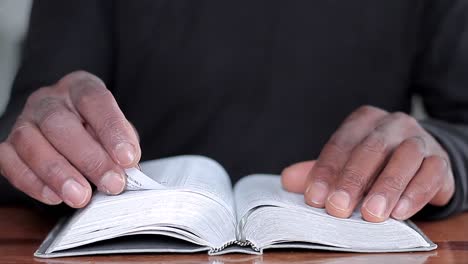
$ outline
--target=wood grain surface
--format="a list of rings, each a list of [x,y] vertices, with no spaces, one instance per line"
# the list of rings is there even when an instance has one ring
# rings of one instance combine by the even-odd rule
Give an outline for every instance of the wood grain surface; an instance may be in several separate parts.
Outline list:
[[[468,263],[468,212],[442,221],[430,222],[417,222],[418,226],[439,246],[437,250],[429,252],[405,253],[366,254],[344,253],[303,250],[286,250],[266,252],[263,256],[254,256],[239,254],[234,254],[212,257],[204,253],[198,254],[132,254],[51,259],[39,259],[33,257],[33,253],[57,220],[43,212],[26,208],[0,207],[0,263],[68,263],[72,264],[85,263],[93,264],[116,263],[209,263],[217,264],[226,263],[250,263],[254,264],[269,263],[334,263],[339,264],[352,263],[389,263],[393,264],[402,263]]]

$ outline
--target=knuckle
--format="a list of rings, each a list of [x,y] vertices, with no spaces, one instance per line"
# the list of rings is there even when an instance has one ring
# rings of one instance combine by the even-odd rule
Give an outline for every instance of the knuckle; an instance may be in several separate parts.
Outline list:
[[[399,111],[392,113],[392,117],[395,119],[401,120],[405,120],[409,117],[406,113]]]
[[[385,136],[381,133],[374,131],[362,142],[361,147],[365,150],[369,152],[380,154],[383,154],[389,151],[388,150],[389,145]]]
[[[370,105],[363,105],[359,107],[356,111],[356,113],[363,114],[367,114],[372,113],[378,111],[382,111],[378,108]]]
[[[382,177],[382,184],[384,189],[395,193],[401,192],[405,189],[406,185],[406,182],[404,178],[401,174],[395,174],[391,175]]]
[[[101,157],[95,154],[84,154],[79,162],[79,170],[84,174],[88,176],[93,176],[101,174],[100,172],[102,171],[105,163],[105,160]]]
[[[105,117],[101,126],[97,131],[99,136],[102,137],[110,137],[112,142],[112,140],[117,140],[114,138],[120,139],[121,135],[121,129],[126,127],[127,123],[127,122],[124,118],[120,117],[116,117],[108,115],[106,118]]]
[[[41,123],[39,126],[41,130],[47,138],[49,140],[52,142],[60,138],[65,137],[68,135],[70,130],[64,122],[63,123],[64,118],[64,114],[59,112],[55,112]]]
[[[28,169],[26,168],[24,169],[13,174],[14,175],[9,175],[8,180],[11,184],[17,188],[20,188],[21,186],[21,179],[23,178],[27,178],[28,176],[28,174],[33,173]]]
[[[19,189],[22,189],[27,188],[27,185],[31,186],[35,186],[36,185],[40,182],[39,180],[32,171],[32,170],[28,168],[24,168],[24,169],[17,174],[17,175],[10,178],[10,183],[14,186]]]
[[[402,123],[403,125],[412,127],[416,127],[418,126],[418,122],[414,117],[407,114],[403,112],[396,112],[392,114],[392,117],[397,121]]]
[[[78,107],[85,107],[96,102],[107,99],[112,96],[111,92],[106,88],[102,80],[95,76],[88,73],[78,72],[74,72],[68,76],[60,82],[61,86],[68,87],[70,90],[70,95],[74,104]]]
[[[351,120],[359,116],[368,116],[373,115],[386,114],[387,112],[377,107],[369,105],[362,105],[353,112],[350,116],[350,118]]]
[[[432,184],[428,183],[421,183],[414,186],[411,192],[408,193],[408,196],[412,198],[413,200],[418,201],[424,201],[428,200],[428,199],[433,192],[433,188]]]
[[[41,87],[35,91],[27,98],[25,106],[26,108],[30,108],[35,109],[37,106],[37,102],[38,102],[45,97],[49,96],[50,92],[50,87]]]
[[[413,148],[415,148],[419,154],[424,155],[426,151],[426,146],[427,146],[426,142],[424,138],[419,136],[415,136],[410,138],[409,138],[402,142],[401,146],[407,146]]]
[[[101,83],[103,83],[101,79],[100,79],[96,76],[84,70],[78,70],[70,73],[61,78],[58,83],[60,85],[68,86],[73,84],[84,80],[85,81],[90,80],[95,81]]]
[[[74,97],[76,106],[80,108],[84,108],[96,102],[102,101],[107,97],[111,97],[112,95],[110,91],[106,89],[103,89],[96,87],[95,82],[90,80],[83,80],[75,86],[80,86],[80,88],[76,93]]]
[[[358,189],[360,190],[367,186],[367,182],[366,178],[362,172],[354,168],[348,167],[346,167],[343,171],[343,175],[341,181],[341,185],[346,188],[349,189]]]
[[[52,125],[57,122],[57,118],[64,114],[63,108],[60,101],[57,99],[49,97],[47,97],[40,100],[39,105],[39,111],[37,112],[37,116],[36,120],[37,124],[41,127],[45,126]]]
[[[315,168],[314,166],[314,172],[315,172],[313,176],[314,180],[319,181],[329,182],[329,177],[335,178],[337,177],[339,172],[338,168],[336,168],[336,166],[328,164],[317,164]]]
[[[14,145],[25,145],[23,144],[30,141],[30,137],[33,127],[32,129],[32,124],[26,122],[22,122],[16,125],[15,125],[10,133],[9,137],[9,141]]]
[[[65,169],[67,165],[65,161],[58,159],[57,160],[53,160],[48,162],[43,170],[43,176],[45,181],[53,184],[57,186],[60,184],[61,179],[62,179],[66,176]]]
[[[448,171],[448,163],[446,159],[440,156],[436,155],[431,155],[425,159],[425,161],[432,169],[434,171],[439,174],[447,173]]]
[[[90,78],[87,76],[92,76],[92,74],[84,70],[77,70],[65,75],[62,79],[62,80],[66,80],[68,79],[75,80],[79,79]]]
[[[349,136],[342,135],[341,133],[335,133],[330,139],[326,145],[327,146],[323,149],[328,149],[328,151],[341,153],[345,153],[346,152],[354,146],[354,141],[351,140]]]
[[[410,206],[410,209],[417,207],[420,202],[420,200],[410,192],[405,192],[397,199],[400,200],[407,200]],[[410,213],[409,215],[408,211],[405,214],[404,212],[405,219],[406,219],[413,214]],[[410,211],[412,211],[413,210],[408,210]]]
[[[428,177],[419,178],[411,185],[409,190],[407,196],[411,197],[413,200],[422,202],[430,200],[433,196],[436,191],[440,186],[446,177],[446,173],[448,173],[447,167],[447,163],[445,159],[439,156],[434,155],[426,158],[423,163],[423,171],[426,171],[426,173],[430,173],[433,175],[425,175]]]

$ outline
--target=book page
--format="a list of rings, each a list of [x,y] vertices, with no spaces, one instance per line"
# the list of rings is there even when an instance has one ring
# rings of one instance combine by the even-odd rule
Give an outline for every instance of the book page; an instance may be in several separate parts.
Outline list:
[[[234,193],[237,210],[237,217],[239,221],[243,216],[247,215],[249,211],[259,206],[268,205],[274,205],[295,206],[318,211],[324,211],[321,209],[313,208],[304,203],[303,195],[287,192],[282,188],[279,175],[267,175],[257,174],[244,177],[234,186]]]
[[[325,209],[315,208],[306,204],[302,194],[291,193],[283,190],[279,175],[251,175],[240,180],[235,187],[235,199],[237,204],[238,230],[238,238],[251,241],[258,247],[264,247],[275,243],[300,242],[317,243],[336,247],[351,248],[366,250],[385,250],[416,247],[428,247],[429,245],[421,235],[404,222],[390,219],[381,223],[371,223],[363,220],[358,208],[350,218],[343,219],[332,216],[326,213]]]
[[[189,190],[202,193],[225,204],[228,209],[232,211],[235,217],[233,195],[231,182],[228,174],[220,164],[209,158],[201,156],[191,155],[185,155],[144,162],[140,164],[142,172],[140,172],[136,169],[132,169],[128,171],[129,179],[127,189],[168,189]],[[146,180],[144,176],[147,176]]]
[[[54,242],[51,251],[63,250],[121,236],[136,234],[159,234],[181,239],[200,245],[214,247],[221,247],[224,243],[235,239],[235,229],[236,223],[231,184],[228,175],[219,164],[208,158],[197,156],[179,156],[141,163],[142,172],[133,171],[131,175],[136,175],[138,180],[133,183],[135,189],[143,187],[151,190],[126,191],[118,196],[110,196],[97,192],[93,196],[89,205],[75,214]]]
[[[127,176],[125,190],[129,191],[150,190],[158,190],[167,189],[166,187],[149,176],[144,173],[140,170],[136,168],[129,168],[131,169],[126,169],[125,172]]]

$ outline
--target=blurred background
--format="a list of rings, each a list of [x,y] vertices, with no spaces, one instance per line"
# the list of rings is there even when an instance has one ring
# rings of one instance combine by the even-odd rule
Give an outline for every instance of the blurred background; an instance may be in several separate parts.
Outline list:
[[[8,101],[11,85],[19,63],[21,47],[21,44],[24,39],[27,27],[31,4],[31,0],[1,0],[0,3],[0,115],[2,114]]]

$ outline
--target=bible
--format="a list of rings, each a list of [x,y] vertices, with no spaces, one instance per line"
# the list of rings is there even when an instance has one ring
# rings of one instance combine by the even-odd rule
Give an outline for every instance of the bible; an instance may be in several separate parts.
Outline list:
[[[436,245],[427,238],[411,221],[398,221],[392,218],[380,223],[371,223],[363,220],[357,209],[350,218],[342,219],[328,215],[325,210],[308,206],[304,201],[303,195],[285,191],[282,187],[279,175],[256,174],[243,177],[232,189],[230,177],[220,164],[209,158],[201,156],[185,155],[150,161],[141,163],[141,170],[131,169],[126,171],[128,176],[126,191],[116,196],[110,196],[97,192],[93,196],[89,205],[76,211],[72,216],[59,222],[48,235],[35,253],[36,257],[46,258],[98,254],[127,253],[182,253],[205,252],[211,255],[216,255],[234,252],[239,253],[262,254],[264,250],[278,248],[293,248],[359,252],[388,252],[427,251],[435,249]]]

